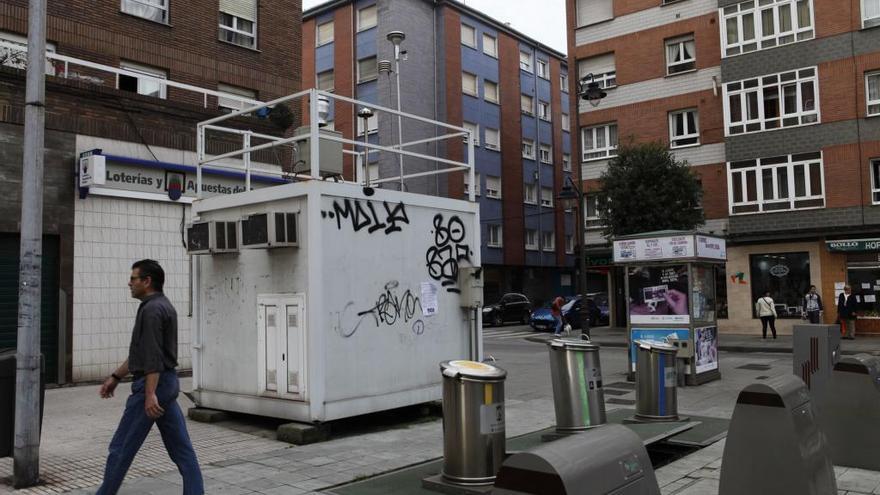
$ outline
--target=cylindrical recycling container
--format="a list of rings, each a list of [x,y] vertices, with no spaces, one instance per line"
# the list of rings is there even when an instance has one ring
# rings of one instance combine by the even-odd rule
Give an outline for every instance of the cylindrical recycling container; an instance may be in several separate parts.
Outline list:
[[[444,459],[442,475],[448,482],[465,485],[491,485],[504,460],[506,449],[504,402],[504,383],[506,371],[490,364],[463,360],[441,362],[440,366],[443,377],[443,427]]]
[[[584,339],[558,338],[548,341],[557,431],[564,432],[578,431],[601,425],[606,423],[606,417],[599,351],[600,346]]]
[[[635,419],[643,421],[678,421],[677,405],[676,348],[669,344],[651,341],[636,341],[637,348],[636,384],[637,400]]]

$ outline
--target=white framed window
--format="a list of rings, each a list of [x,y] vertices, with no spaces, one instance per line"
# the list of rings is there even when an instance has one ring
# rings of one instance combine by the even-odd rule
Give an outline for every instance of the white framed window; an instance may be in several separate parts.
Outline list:
[[[373,56],[358,60],[357,69],[358,69],[357,78],[358,84],[368,82],[378,78],[377,58]]]
[[[585,59],[578,60],[578,78],[581,79],[590,74],[593,76],[593,81],[597,83],[599,87],[605,89],[612,88],[617,86],[616,77],[616,69],[614,52]]]
[[[570,118],[568,113],[562,113],[561,116],[561,126],[563,131],[566,132],[570,132]]]
[[[538,114],[539,118],[545,121],[551,121],[551,108],[550,103],[538,100]]]
[[[570,154],[566,153],[563,154],[562,163],[562,170],[566,172],[570,172],[572,171],[571,164],[571,158]]]
[[[378,114],[375,110],[373,115],[367,119],[367,130],[368,134],[373,134],[378,132]],[[363,136],[364,132],[364,119],[356,116],[357,126],[357,132],[359,136]]]
[[[813,0],[748,0],[719,9],[723,25],[721,31],[722,57],[728,57],[814,38],[814,21]],[[870,1],[876,4],[878,0],[865,0],[866,3]]]
[[[533,97],[529,95],[521,94],[521,111],[528,115],[534,115],[534,101]]]
[[[865,73],[866,87],[866,95],[867,115],[870,116],[880,115],[880,72]]]
[[[696,69],[696,54],[694,36],[692,34],[675,38],[666,41],[667,74],[671,75]]]
[[[497,58],[497,39],[489,34],[484,33],[482,36],[483,47],[482,45],[483,53],[492,57]]]
[[[244,97],[252,100],[256,100],[256,91],[235,86],[219,83],[217,89],[220,92],[224,93],[229,96],[222,95],[218,97],[218,108],[236,111],[242,110],[250,105],[235,97]]]
[[[520,51],[519,60],[520,58],[520,69],[530,73],[533,71],[532,66],[532,53],[524,51]]]
[[[613,9],[613,0],[576,0],[575,9],[577,28],[597,23],[614,18]]]
[[[866,28],[880,25],[880,0],[862,0],[862,26]]]
[[[379,164],[377,163],[375,164],[368,164],[367,169],[369,177],[371,182],[380,179],[379,168]],[[373,159],[371,157],[371,162]]]
[[[11,48],[0,47],[0,65],[6,66],[22,70],[26,70],[27,66],[27,37],[12,33],[0,31],[0,41],[23,48],[19,50]],[[56,75],[55,67],[50,59],[46,59],[46,75]],[[55,53],[55,44],[47,42],[45,51]]]
[[[321,24],[317,26],[316,33],[316,46],[321,46],[330,43],[334,41],[334,21],[330,20]]]
[[[499,88],[497,83],[492,81],[484,80],[483,85],[484,93],[484,97],[485,101],[486,101],[498,104],[499,100]]]
[[[531,159],[535,159],[535,145],[534,140],[528,139],[522,139],[522,154],[523,158]]]
[[[498,129],[495,129],[486,127],[484,130],[485,134],[484,143],[484,147],[487,149],[496,150],[500,150],[500,135]]]
[[[464,122],[462,126],[470,131],[471,131],[474,141],[474,146],[480,146],[480,134],[479,125],[474,123],[468,122]],[[463,140],[467,145],[467,136],[463,136]]]
[[[676,148],[699,145],[700,139],[698,113],[697,109],[687,109],[669,113],[670,148]]]
[[[553,155],[552,146],[543,144],[539,145],[539,158],[542,163],[552,164],[553,160],[552,157]]]
[[[880,160],[875,159],[870,162],[872,185],[871,189],[872,191],[872,204],[880,204]]]
[[[238,45],[243,47],[255,49],[257,45],[257,0],[219,0],[219,40]]]
[[[587,161],[607,158],[616,155],[618,146],[617,123],[611,123],[596,126],[583,128],[581,132],[582,156],[582,161]]]
[[[487,227],[487,246],[492,247],[502,247],[502,226],[497,224],[488,224]]]
[[[316,79],[316,88],[322,90],[329,91],[333,91],[335,88],[335,76],[334,71],[335,70],[331,69],[317,74]]]
[[[122,12],[153,21],[166,24],[168,23],[168,0],[121,0],[121,4],[120,8]]]
[[[475,28],[466,24],[462,23],[461,26],[461,43],[466,46],[473,48],[477,48],[477,33]]]
[[[800,209],[821,208],[825,207],[823,161],[821,152],[791,155],[727,163],[730,215],[762,213]]]
[[[525,249],[535,251],[539,249],[538,240],[538,231],[535,229],[525,229]]]
[[[121,74],[117,75],[117,89],[131,92],[147,96],[158,97],[156,98],[166,99],[166,86],[162,81],[167,79],[167,72],[161,69],[131,62],[122,61],[119,67],[135,74],[129,75],[125,75]]]
[[[474,195],[479,196],[481,192],[481,188],[480,175],[479,173],[475,173],[475,188]],[[464,178],[464,190],[465,194],[469,194],[470,190],[469,178],[469,174],[465,171]]]
[[[599,220],[598,199],[598,195],[594,194],[586,194],[584,198],[585,206],[585,220]]]
[[[541,206],[548,207],[552,207],[553,205],[554,193],[553,188],[549,187],[541,187],[541,197],[540,202]]]
[[[485,188],[486,192],[486,196],[490,198],[501,199],[501,178],[493,176],[486,176],[486,184]]]
[[[568,93],[569,91],[568,83],[567,68],[562,68],[562,72],[560,75],[560,83],[561,91],[564,93]]]
[[[357,31],[360,32],[375,27],[377,24],[377,5],[372,5],[370,6],[359,9],[357,13]]]
[[[463,93],[473,96],[478,96],[477,81],[477,76],[473,74],[465,72],[462,72],[462,89]]]
[[[568,254],[573,254],[574,252],[574,236],[572,235],[568,235],[568,233],[565,237],[565,253]]]
[[[549,62],[539,59],[538,59],[536,63],[537,75],[542,78],[547,79],[550,77]]]
[[[537,205],[537,187],[535,183],[524,183],[524,203],[528,204]]]
[[[555,251],[555,239],[554,232],[550,232],[542,231],[541,234],[541,246],[544,251]]]
[[[725,128],[726,135],[732,135],[812,124],[820,122],[818,99],[819,94],[817,68],[811,67],[782,73],[766,75],[759,77],[724,84]]]

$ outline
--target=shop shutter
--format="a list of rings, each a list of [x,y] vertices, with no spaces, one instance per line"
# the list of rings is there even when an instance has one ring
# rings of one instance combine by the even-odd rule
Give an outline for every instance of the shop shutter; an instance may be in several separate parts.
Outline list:
[[[228,14],[241,18],[255,22],[257,21],[257,0],[219,0],[219,10]]]

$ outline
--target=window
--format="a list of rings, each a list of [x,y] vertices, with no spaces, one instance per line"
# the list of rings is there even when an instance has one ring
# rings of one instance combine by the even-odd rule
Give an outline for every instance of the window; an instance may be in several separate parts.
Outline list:
[[[236,97],[242,97],[254,100],[256,99],[256,92],[252,90],[224,84],[218,84],[218,91],[228,94],[230,96],[222,96],[218,97],[218,107],[222,109],[226,109],[234,111],[238,111],[253,105],[244,102]]]
[[[521,111],[526,114],[530,115],[534,115],[534,104],[533,97],[529,95],[521,94]]]
[[[121,9],[122,12],[140,17],[157,22],[168,24],[168,9],[167,0],[121,0]]]
[[[523,158],[531,159],[535,159],[535,152],[534,141],[530,139],[522,139],[522,154]]]
[[[368,164],[368,174],[371,182],[378,180],[380,178],[379,171],[379,164]],[[375,160],[371,157],[371,161]]]
[[[0,47],[0,65],[23,70],[27,69],[27,37],[7,32],[0,31],[0,41],[22,48],[20,50],[4,47]],[[55,68],[51,60],[46,59],[46,75],[55,75]],[[55,45],[47,42],[46,47],[47,52],[55,53]]]
[[[538,234],[536,229],[525,229],[525,250],[539,250],[538,241]]]
[[[552,147],[549,145],[545,145],[543,144],[539,146],[539,156],[542,163],[552,164]]]
[[[473,96],[477,96],[477,77],[473,74],[462,72],[462,89],[463,93],[468,94]]]
[[[582,161],[586,161],[611,157],[617,154],[618,139],[617,132],[617,125],[616,124],[606,124],[582,129]]]
[[[880,72],[873,73],[865,74],[866,84],[867,112],[868,116],[880,115]]]
[[[565,253],[568,254],[573,254],[574,252],[574,236],[572,235],[566,235],[565,238]]]
[[[612,53],[578,61],[578,78],[581,79],[590,74],[593,76],[593,80],[599,84],[599,87],[604,89],[616,87],[616,70],[614,54]]]
[[[367,126],[368,134],[372,134],[378,132],[378,112],[374,111],[373,116],[367,119]],[[357,132],[359,136],[363,136],[364,132],[364,119],[358,117],[356,118],[357,124]]]
[[[487,225],[487,246],[492,247],[502,247],[502,226],[495,224]]]
[[[486,176],[486,196],[491,198],[501,199],[501,177]]]
[[[549,65],[547,61],[542,60],[538,59],[536,64],[537,70],[537,75],[545,79],[549,79]]]
[[[614,17],[613,12],[613,0],[577,0],[575,5],[577,28],[611,19]]]
[[[693,35],[666,40],[667,63],[667,74],[671,75],[696,69],[695,54],[695,44]]]
[[[377,8],[375,4],[358,10],[357,17],[357,30],[358,32],[366,30],[376,26],[377,24]]]
[[[472,48],[477,48],[477,34],[475,28],[462,23],[461,26],[461,43]]]
[[[688,146],[699,145],[700,141],[698,122],[698,113],[696,109],[689,109],[669,113],[670,144],[670,148],[676,148]]]
[[[824,177],[822,156],[820,152],[785,156],[728,163],[728,187],[731,215],[761,213],[810,208],[821,208],[825,206],[824,195]]]
[[[377,79],[378,77],[377,58],[375,56],[358,60],[358,83],[362,83]]]
[[[561,90],[564,94],[569,92],[568,83],[567,69],[566,68],[562,68],[562,74],[560,74],[560,82]]]
[[[808,291],[811,284],[810,275],[810,257],[808,252],[791,252],[787,253],[755,254],[750,256],[751,287],[752,297],[752,310],[755,311],[755,302],[761,297],[765,291],[769,291],[774,303],[778,318],[801,318],[803,310],[803,297]],[[827,306],[833,307],[832,303],[826,302]],[[753,317],[758,318],[757,314],[753,313]]]
[[[480,146],[480,139],[479,126],[476,124],[468,122],[464,122],[462,127],[470,130],[474,140],[474,146]],[[467,136],[463,136],[463,140],[467,144]]]
[[[224,41],[248,48],[256,48],[257,0],[219,0],[219,40]]]
[[[318,25],[316,33],[316,46],[321,46],[330,43],[334,41],[334,22],[333,20]]]
[[[541,246],[544,251],[555,251],[555,237],[553,232],[541,232]]]
[[[120,65],[121,68],[134,74],[130,75],[119,74],[117,80],[117,88],[121,90],[164,99],[166,96],[166,86],[161,80],[167,79],[167,74],[164,70],[139,64],[128,62],[122,62]]]
[[[536,184],[532,183],[526,183],[524,186],[524,203],[529,204],[537,204],[537,188]]]
[[[539,101],[538,104],[538,115],[540,119],[547,121],[551,121],[551,112],[550,103]]]
[[[570,132],[570,118],[568,113],[562,113],[561,115],[561,119],[562,129],[564,132]]]
[[[585,208],[585,218],[584,220],[586,229],[595,229],[603,227],[603,223],[600,217],[600,212],[598,198],[598,194],[586,194],[584,198]]]
[[[479,196],[481,192],[480,181],[480,173],[475,173],[475,188],[474,195]],[[469,174],[465,171],[464,178],[464,190],[465,194],[469,194],[470,190],[469,179]]]
[[[335,80],[334,71],[335,70],[331,69],[317,74],[316,83],[316,88],[322,90],[329,91],[333,91],[335,86]]]
[[[524,51],[520,51],[520,68],[527,72],[532,72],[532,54]]]
[[[563,171],[567,172],[571,172],[571,159],[570,154],[566,153],[564,155],[563,153],[562,163],[562,167]]]
[[[880,0],[862,0],[862,15],[863,27],[870,27],[880,25]]]
[[[484,33],[482,37],[483,43],[483,52],[487,55],[497,58],[497,39],[489,34]]]
[[[871,160],[870,166],[871,170],[872,184],[872,204],[880,204],[880,160]]]
[[[723,26],[721,30],[722,56],[732,56],[814,38],[812,0],[761,0],[757,2],[750,0],[722,8]],[[866,0],[874,3],[878,0]]]
[[[553,203],[554,193],[553,188],[547,187],[541,187],[541,198],[540,205],[546,207],[552,207]]]
[[[725,102],[726,131],[728,135],[756,132],[780,128],[819,123],[817,67],[813,67],[777,74],[773,74],[725,84]]]
[[[499,101],[499,89],[497,83],[486,80],[484,80],[484,97],[485,101],[495,103],[497,104]]]
[[[486,149],[496,150],[500,149],[499,136],[499,130],[490,128],[485,128],[485,134],[484,145]]]

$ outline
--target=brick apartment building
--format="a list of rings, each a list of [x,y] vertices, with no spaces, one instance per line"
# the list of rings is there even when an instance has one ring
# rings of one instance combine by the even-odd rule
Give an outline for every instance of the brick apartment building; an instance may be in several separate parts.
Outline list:
[[[537,303],[555,294],[574,292],[572,218],[556,204],[556,197],[571,169],[566,56],[461,3],[453,1],[395,0],[340,0],[318,6],[303,13],[303,88],[316,87],[395,109],[395,75],[377,68],[377,61],[388,60],[394,69],[394,47],[385,37],[390,31],[403,31],[400,83],[401,109],[405,112],[466,127],[475,133],[476,191],[480,204],[482,247],[486,300],[492,302],[506,292],[523,292]],[[407,180],[406,190],[464,198],[468,187],[460,173],[428,181]],[[347,137],[363,135],[363,124],[355,124],[354,108],[337,105],[329,124]],[[374,132],[396,142],[396,123],[382,114],[368,124],[368,139],[378,140]],[[398,163],[376,157],[369,166],[373,178],[399,176]],[[452,159],[465,159],[466,145],[450,141],[438,151]],[[432,136],[409,124],[403,126],[404,142]],[[434,164],[407,164],[405,174],[434,168]],[[350,164],[346,165],[348,177],[354,177]]]
[[[754,301],[767,289],[775,300],[781,333],[788,333],[800,319],[803,293],[816,284],[825,303],[825,322],[836,320],[836,297],[843,283],[851,284],[861,303],[857,332],[880,331],[877,298],[880,294],[880,147],[880,32],[880,3],[876,0],[568,0],[569,63],[574,79],[592,73],[609,94],[596,108],[572,98],[578,120],[582,179],[587,190],[596,190],[596,181],[616,151],[618,139],[666,142],[678,158],[687,160],[701,178],[704,194],[705,230],[728,238],[728,263],[717,279],[719,325],[722,332],[756,332],[761,327],[753,313]],[[607,242],[594,230],[587,235],[591,253],[607,251]],[[608,281],[619,295],[617,316],[623,303],[619,274]]]
[[[91,380],[106,376],[126,357],[131,326],[137,305],[128,295],[126,283],[132,261],[147,257],[159,260],[166,269],[165,292],[178,309],[180,330],[179,354],[181,367],[190,367],[190,265],[183,242],[183,229],[194,194],[196,123],[257,101],[265,101],[300,90],[301,1],[297,0],[122,0],[91,2],[70,0],[49,2],[47,24],[46,113],[42,343],[49,383]],[[22,151],[26,57],[21,50],[27,43],[27,0],[8,0],[0,4],[0,168],[0,304],[0,347],[15,347]],[[106,184],[78,190],[77,168],[83,152],[106,157]],[[237,180],[206,172],[203,184],[229,185]],[[246,125],[277,135],[283,131],[249,117]],[[176,195],[169,183],[183,186],[183,196]]]

